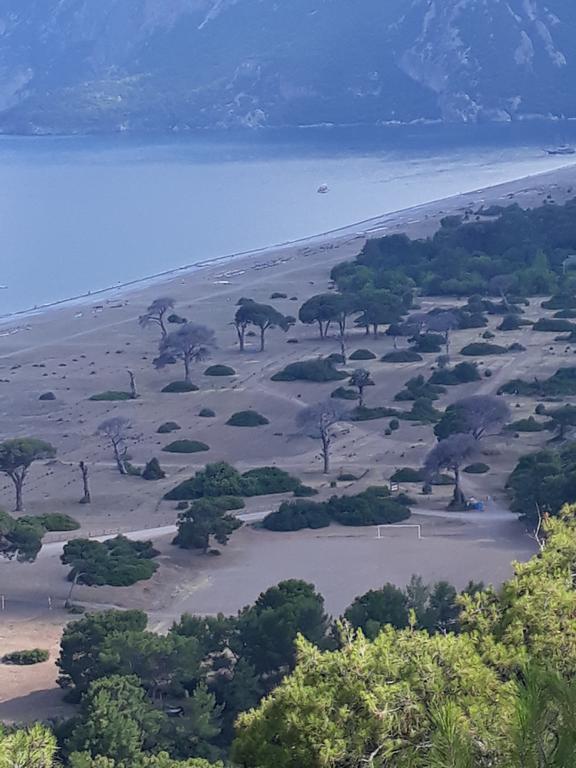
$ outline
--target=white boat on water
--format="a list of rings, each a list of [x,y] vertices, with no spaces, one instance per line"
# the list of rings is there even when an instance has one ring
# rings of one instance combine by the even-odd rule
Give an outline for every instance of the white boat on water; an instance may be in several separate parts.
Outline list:
[[[8,286],[6,285],[0,285],[0,290],[7,290],[8,288]]]
[[[317,192],[320,194],[325,194],[329,192],[329,188],[327,184],[321,184],[318,189]]]

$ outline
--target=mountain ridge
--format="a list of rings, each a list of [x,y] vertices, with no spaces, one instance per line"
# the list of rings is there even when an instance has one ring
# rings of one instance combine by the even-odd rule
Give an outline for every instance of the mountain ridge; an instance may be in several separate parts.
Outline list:
[[[0,131],[7,133],[113,132],[118,131],[182,131],[207,128],[400,123],[419,121],[473,122],[576,118],[576,98],[572,84],[576,76],[576,8],[567,0],[387,0],[279,0],[98,0],[0,0]]]

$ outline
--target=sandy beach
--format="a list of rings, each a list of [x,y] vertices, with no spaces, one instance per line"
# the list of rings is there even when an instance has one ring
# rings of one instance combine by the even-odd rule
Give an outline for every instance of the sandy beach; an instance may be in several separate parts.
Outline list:
[[[408,529],[378,540],[374,531],[329,529],[321,533],[271,534],[251,525],[278,505],[282,497],[250,499],[244,514],[246,524],[218,558],[208,559],[169,545],[176,516],[175,505],[161,500],[164,493],[208,461],[226,460],[242,469],[265,465],[279,465],[319,490],[321,499],[334,493],[329,484],[343,469],[363,477],[351,487],[338,482],[339,492],[352,492],[387,481],[398,466],[419,466],[434,440],[430,428],[405,422],[392,437],[384,437],[384,421],[344,424],[334,446],[333,473],[323,476],[316,444],[297,431],[294,418],[302,406],[328,397],[335,384],[275,383],[269,377],[289,362],[340,351],[336,337],[320,341],[315,328],[299,324],[287,333],[271,331],[262,355],[253,338],[242,355],[231,322],[241,296],[272,304],[285,314],[295,315],[307,297],[328,290],[330,269],[336,263],[355,258],[368,236],[406,232],[413,238],[433,234],[443,216],[495,204],[539,205],[546,199],[561,203],[576,190],[576,165],[562,169],[391,214],[301,242],[199,266],[44,309],[3,318],[0,322],[0,387],[1,439],[31,435],[50,441],[58,450],[57,460],[33,466],[24,491],[27,513],[66,512],[82,522],[79,535],[97,536],[127,531],[142,538],[153,528],[161,551],[159,571],[150,581],[125,589],[79,587],[74,599],[90,607],[139,607],[149,611],[151,627],[164,631],[184,611],[203,613],[234,612],[255,598],[262,589],[292,576],[313,581],[325,596],[328,610],[338,616],[357,594],[388,581],[403,585],[414,572],[429,580],[447,579],[462,587],[470,578],[498,584],[511,573],[511,561],[529,557],[535,546],[506,508],[504,481],[520,455],[539,446],[545,438],[536,433],[516,440],[512,434],[488,439],[485,450],[493,471],[467,480],[469,493],[492,500],[483,516],[445,513],[449,491],[440,489],[416,507],[411,522],[422,526],[422,540]],[[42,626],[55,655],[59,628],[70,618],[62,609],[69,587],[59,556],[65,535],[49,534],[37,562],[31,565],[0,561],[0,592],[5,598],[5,611],[0,613],[0,652],[41,642]],[[173,395],[160,392],[166,384],[182,377],[178,367],[157,372],[151,363],[157,352],[158,333],[138,327],[138,317],[157,296],[173,296],[178,314],[215,329],[219,346],[209,363],[198,365],[192,376],[200,391]],[[46,709],[61,704],[51,663],[17,673],[0,664],[0,719],[14,720],[46,715]],[[524,328],[509,334],[509,342],[522,342],[527,351],[489,361],[492,377],[457,387],[441,398],[441,406],[468,394],[495,392],[503,382],[538,368],[542,374],[556,370],[563,349],[551,348]],[[367,364],[377,385],[370,389],[369,402],[387,406],[408,378],[428,373],[433,360],[393,366],[378,361],[393,346],[390,337],[366,338],[360,329],[349,331],[349,351],[366,346],[378,356]],[[117,414],[131,419],[131,462],[140,466],[155,455],[168,475],[156,483],[117,474],[110,451],[95,431],[103,420]],[[179,455],[161,451],[172,438],[156,433],[160,423],[175,420],[182,428],[175,436],[203,441],[211,448],[205,454]],[[135,373],[140,399],[123,402],[91,402],[90,396],[108,390],[127,390],[129,369]],[[271,424],[251,431],[225,425],[232,412],[256,408]],[[82,492],[78,461],[90,466],[93,504],[78,505]],[[231,378],[207,378],[202,371],[211,363],[226,363],[237,371]],[[0,476],[0,506],[10,510],[14,503],[10,480]],[[455,332],[454,351],[479,337],[478,329]],[[532,414],[533,402],[517,398],[515,419]],[[216,417],[208,420],[197,415],[202,407],[214,409]],[[451,302],[424,299],[423,310]],[[534,300],[526,316],[544,315]],[[283,292],[288,298],[270,301],[273,292]],[[38,400],[46,392],[54,392],[55,400]]]

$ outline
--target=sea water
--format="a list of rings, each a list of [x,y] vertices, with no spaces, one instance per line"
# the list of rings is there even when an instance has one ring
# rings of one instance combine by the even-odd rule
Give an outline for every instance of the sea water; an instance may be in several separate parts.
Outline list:
[[[508,127],[465,128],[422,126],[373,129],[328,129],[159,137],[0,137],[0,293],[0,315],[80,295],[202,261],[311,236],[397,210],[564,166],[573,158],[547,156],[544,147],[555,143],[556,128],[521,130]],[[320,185],[328,185],[328,194],[318,194]]]

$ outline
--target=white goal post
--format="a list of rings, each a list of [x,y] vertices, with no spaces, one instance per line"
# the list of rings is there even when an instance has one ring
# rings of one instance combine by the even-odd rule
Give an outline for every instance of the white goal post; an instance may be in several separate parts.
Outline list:
[[[402,528],[417,529],[417,539],[420,540],[424,538],[422,535],[421,526],[420,524],[386,524],[382,525],[377,525],[377,534],[376,539],[382,539],[386,537],[382,535],[382,529],[391,528],[395,529]]]

